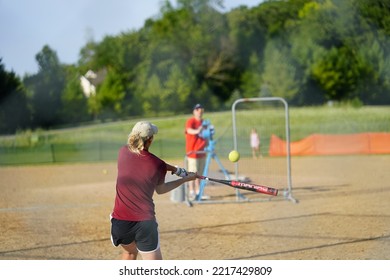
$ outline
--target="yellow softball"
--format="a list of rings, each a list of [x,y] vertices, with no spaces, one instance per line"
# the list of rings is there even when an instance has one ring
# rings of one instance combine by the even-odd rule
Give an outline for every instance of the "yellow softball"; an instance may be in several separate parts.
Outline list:
[[[240,155],[238,151],[234,150],[233,150],[229,153],[228,157],[231,162],[236,162],[240,159]]]

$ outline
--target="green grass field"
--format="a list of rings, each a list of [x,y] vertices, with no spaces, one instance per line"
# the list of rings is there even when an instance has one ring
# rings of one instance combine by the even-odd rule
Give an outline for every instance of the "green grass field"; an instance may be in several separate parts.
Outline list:
[[[140,118],[114,122],[86,125],[79,127],[46,131],[40,130],[23,132],[13,136],[0,137],[0,165],[15,165],[66,162],[101,161],[110,161],[116,159],[118,148],[125,143],[132,127]],[[290,141],[297,141],[314,133],[335,134],[370,132],[390,132],[390,106],[352,108],[348,107],[324,107],[289,108],[290,124]],[[185,121],[191,115],[179,115],[181,116],[147,119],[159,126],[159,132],[151,151],[162,158],[184,158],[185,150],[184,131]],[[206,111],[204,115],[204,119],[209,119],[215,127],[215,138],[219,142],[218,147],[222,153],[227,153],[233,147],[232,132],[232,111],[210,113]],[[280,109],[267,108],[262,111],[256,110],[240,110],[240,122],[245,123],[252,123],[256,116],[256,124],[263,127],[279,125],[273,122],[280,113]]]

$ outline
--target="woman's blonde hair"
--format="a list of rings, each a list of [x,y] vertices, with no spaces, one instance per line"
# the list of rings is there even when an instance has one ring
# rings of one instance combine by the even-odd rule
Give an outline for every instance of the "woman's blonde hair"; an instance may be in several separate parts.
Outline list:
[[[147,141],[151,139],[154,135],[155,134],[157,134],[158,130],[157,126],[147,121],[138,121],[134,126],[130,134],[129,134],[127,142],[129,150],[134,153],[138,154],[142,153],[140,152],[145,149],[145,145]]]
[[[142,138],[139,134],[129,134],[127,142],[128,147],[130,151],[136,154],[140,154],[143,149],[144,151],[146,140],[147,142],[150,138],[151,137],[144,138],[146,139]]]

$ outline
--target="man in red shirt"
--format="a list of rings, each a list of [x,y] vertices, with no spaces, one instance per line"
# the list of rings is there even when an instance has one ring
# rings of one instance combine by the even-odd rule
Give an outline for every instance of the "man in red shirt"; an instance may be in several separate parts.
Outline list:
[[[205,164],[206,154],[204,150],[207,144],[207,140],[201,137],[203,118],[204,109],[201,104],[196,104],[193,109],[193,116],[187,120],[185,128],[186,142],[186,153],[187,157],[188,171],[200,174],[203,174]],[[190,199],[192,200],[198,198],[195,196],[199,194],[199,190],[200,182],[198,178],[194,181],[189,181],[188,183]]]

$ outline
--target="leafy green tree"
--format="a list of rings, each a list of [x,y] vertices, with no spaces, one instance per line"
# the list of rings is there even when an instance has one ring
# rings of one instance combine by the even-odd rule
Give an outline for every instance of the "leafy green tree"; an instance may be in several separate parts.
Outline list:
[[[89,70],[96,69],[98,69],[97,54],[97,48],[99,44],[99,43],[94,42],[93,40],[89,40],[80,50],[79,55],[79,59],[78,64],[80,69],[79,69],[81,73],[85,73]]]
[[[148,81],[142,96],[143,102],[143,108],[144,112],[148,115],[156,115],[158,116],[161,111],[162,98],[161,94],[163,90],[162,87],[161,82],[158,76],[157,75],[153,75]]]
[[[255,8],[259,19],[259,24],[263,26],[266,31],[267,35],[267,39],[279,37],[280,38],[288,34],[286,32],[292,23],[299,18],[299,12],[305,4],[316,1],[310,0],[300,0],[278,1],[271,1],[266,1],[261,5]]]
[[[25,90],[21,81],[14,72],[10,72],[6,71],[1,59],[0,60],[0,134],[12,134],[19,130],[27,128],[30,124],[30,112],[28,106],[28,102]]]
[[[150,45],[144,58],[147,62],[149,77],[155,73],[164,85],[167,80],[172,69],[173,65],[178,65],[187,76],[182,78],[195,83],[192,84],[194,98],[201,102],[203,97],[200,93],[200,88],[205,88],[222,100],[231,95],[232,79],[233,75],[229,74],[235,69],[232,63],[232,53],[228,43],[227,23],[223,15],[215,10],[214,6],[218,1],[178,1],[178,9],[174,9],[168,2],[163,6],[161,10],[163,14],[161,18],[153,22],[149,22],[150,27],[148,37],[150,40]]]
[[[226,15],[228,23],[229,37],[229,43],[234,52],[234,60],[235,66],[241,70],[245,70],[251,67],[251,59],[253,55],[257,56],[259,60],[258,62],[260,67],[262,66],[260,59],[263,55],[264,50],[266,43],[267,30],[261,21],[259,8],[250,9],[246,7],[241,7],[234,9]]]
[[[125,95],[124,85],[121,80],[120,75],[113,70],[109,70],[108,73],[103,82],[98,88],[96,95],[97,102],[100,106],[100,110],[99,115],[103,114],[102,118],[115,118],[122,114],[123,110],[123,106],[122,106]]]
[[[260,69],[261,64],[259,60],[258,55],[257,56],[254,52],[250,58],[249,66],[245,72],[243,74],[241,80],[241,88],[242,96],[247,98],[252,97],[258,97],[260,94],[262,86],[262,77]]]
[[[26,86],[31,94],[31,101],[33,113],[33,122],[35,127],[48,128],[62,123],[66,120],[61,120],[62,104],[62,96],[65,86],[65,75],[64,70],[58,59],[56,52],[46,45],[45,45],[41,51],[35,56],[39,67],[38,73],[24,78],[24,82]]]
[[[365,104],[390,104],[390,41],[389,37],[390,33],[390,0],[355,0],[354,3],[361,22],[367,26],[368,31],[361,35],[362,39],[358,52],[360,58],[365,65],[367,74],[364,78],[359,80],[358,86],[356,92],[356,96]]]
[[[81,52],[80,69],[83,69],[84,73],[90,70],[97,72],[107,68],[108,73],[102,84],[98,86],[98,91],[96,96],[91,96],[88,100],[88,106],[89,110],[94,116],[94,118],[110,118],[125,117],[129,115],[139,115],[143,112],[140,103],[141,101],[137,99],[136,92],[138,85],[136,81],[139,74],[139,65],[142,61],[142,53],[146,45],[143,41],[143,36],[141,32],[136,32],[132,31],[128,33],[122,33],[117,36],[106,36],[100,43],[88,42]]]
[[[295,61],[291,56],[289,48],[277,40],[273,40],[268,42],[265,52],[265,65],[262,77],[263,82],[267,85],[272,96],[277,97],[281,97],[290,102],[299,92],[301,86],[300,81],[297,77],[297,70],[295,65]]]
[[[310,89],[317,88],[317,93],[323,94],[325,100],[345,100],[357,98],[359,89],[363,87],[362,81],[369,80],[373,68],[362,53],[361,46],[366,44],[368,36],[370,37],[371,32],[367,24],[355,11],[352,0],[336,1],[327,0],[322,2],[312,2],[306,3],[298,13],[300,20],[292,24],[293,30],[290,37],[290,41],[292,46],[292,53],[302,69],[302,80],[308,89],[308,85],[312,85]],[[305,96],[310,96],[306,92]]]
[[[80,84],[80,75],[78,71],[74,66],[66,67],[66,85],[63,93],[61,97],[62,101],[63,107],[61,114],[61,118],[67,123],[75,124],[81,122],[92,120],[92,117],[88,110],[88,100],[83,91]]]
[[[172,68],[167,80],[165,83],[163,92],[162,93],[162,102],[163,110],[167,112],[179,113],[184,112],[190,108],[191,104],[187,104],[188,99],[189,99],[191,94],[192,84],[188,79],[189,75],[185,75],[180,68],[176,64]]]
[[[243,8],[237,9],[228,14],[229,19],[242,13],[240,20],[235,20],[236,24],[230,24],[231,32],[234,32],[236,39],[232,42],[241,41],[236,52],[239,56],[246,52],[247,59],[242,58],[239,65],[244,65],[243,74],[241,81],[241,86],[244,96],[268,96],[273,95],[287,98],[290,102],[297,95],[302,84],[302,80],[298,76],[298,71],[296,63],[291,54],[290,45],[288,38],[291,22],[298,19],[298,12],[307,1],[303,0],[297,0],[293,1],[286,1],[280,2],[268,1],[247,11]]]
[[[390,35],[390,0],[351,0],[355,7],[357,7],[360,16],[364,18],[369,26],[374,30],[386,35]]]
[[[346,47],[339,48],[331,48],[324,57],[313,65],[312,72],[313,76],[318,82],[322,88],[326,91],[327,99],[332,100],[340,101],[344,99],[348,99],[348,96],[356,89],[357,83],[363,69],[360,66],[359,62],[352,51]]]

